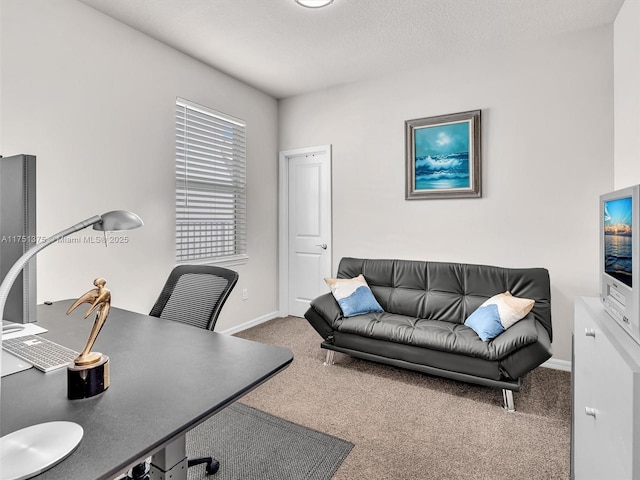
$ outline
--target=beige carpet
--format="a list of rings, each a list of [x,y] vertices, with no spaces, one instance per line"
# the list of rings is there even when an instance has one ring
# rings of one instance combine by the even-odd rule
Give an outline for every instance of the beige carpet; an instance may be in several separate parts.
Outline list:
[[[424,375],[357,359],[336,352],[336,365],[324,367],[325,350],[320,349],[321,338],[303,318],[279,318],[237,334],[243,338],[290,348],[294,353],[294,360],[290,367],[242,399],[243,403],[288,420],[352,442],[355,446],[335,475],[333,480],[382,479],[408,480],[427,479],[488,479],[492,480],[521,478],[547,480],[569,478],[570,448],[570,373],[540,367],[527,376],[523,390],[514,394],[517,412],[511,414],[501,409],[502,391]]]

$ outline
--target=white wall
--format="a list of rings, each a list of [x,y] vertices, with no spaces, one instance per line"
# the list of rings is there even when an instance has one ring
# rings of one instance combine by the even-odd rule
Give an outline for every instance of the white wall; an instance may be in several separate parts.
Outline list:
[[[334,268],[342,256],[417,259],[476,263],[515,267],[546,266],[551,276],[555,359],[570,360],[574,297],[598,294],[598,196],[613,187],[613,91],[612,26],[608,26],[508,51],[492,52],[466,59],[442,58],[441,62],[408,72],[391,74],[387,78],[357,83],[280,101],[280,150],[323,144],[333,144],[333,228]],[[404,120],[482,109],[482,142],[483,198],[404,201]]]
[[[78,297],[91,288],[94,277],[104,276],[113,296],[113,305],[148,313],[174,263],[174,140],[175,100],[177,95],[245,120],[248,133],[248,264],[237,267],[241,278],[221,316],[217,329],[226,329],[277,311],[277,100],[216,71],[74,0],[2,0],[1,154],[29,153],[37,155],[37,207],[38,235],[47,236],[81,220],[112,209],[127,209],[138,213],[145,222],[144,228],[126,233],[127,245],[53,245],[38,256],[38,301]],[[249,300],[241,301],[241,289],[248,288]],[[93,231],[84,231],[81,237],[93,236]]]
[[[614,24],[614,87],[615,109],[615,146],[614,150],[615,166],[615,188],[617,189],[640,183],[640,53],[640,0],[626,0],[618,14]]]

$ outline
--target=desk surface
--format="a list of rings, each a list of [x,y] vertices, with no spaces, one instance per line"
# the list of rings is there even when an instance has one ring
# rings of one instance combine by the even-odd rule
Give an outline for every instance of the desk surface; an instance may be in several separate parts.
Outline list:
[[[57,420],[73,421],[84,427],[84,437],[75,452],[60,464],[38,476],[38,480],[61,479],[70,480],[111,479],[236,400],[286,367],[294,358],[289,349],[266,345],[112,307],[108,318],[93,349],[110,357],[111,386],[102,394],[88,399],[67,400],[66,368],[45,374],[32,369],[2,378],[0,428],[2,436],[32,424]],[[38,324],[50,330],[43,336],[79,352],[83,348],[93,323],[93,316],[82,320],[85,309],[79,309],[67,317],[65,313],[73,300],[38,306]]]

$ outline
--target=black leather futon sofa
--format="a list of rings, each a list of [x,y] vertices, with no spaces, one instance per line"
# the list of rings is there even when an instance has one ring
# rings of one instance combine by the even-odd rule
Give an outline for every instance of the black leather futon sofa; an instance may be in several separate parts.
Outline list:
[[[345,317],[331,292],[312,300],[305,317],[324,340],[320,346],[327,350],[327,363],[332,365],[335,351],[374,361],[458,380],[502,389],[505,409],[514,410],[513,391],[520,391],[524,375],[552,357],[552,332],[549,273],[545,268],[514,269],[480,265],[421,261],[342,258],[336,277],[344,279],[363,275],[383,312]],[[465,319],[488,299],[507,290],[514,296],[535,300],[534,306],[525,317],[491,340],[483,341],[474,330],[464,325]]]

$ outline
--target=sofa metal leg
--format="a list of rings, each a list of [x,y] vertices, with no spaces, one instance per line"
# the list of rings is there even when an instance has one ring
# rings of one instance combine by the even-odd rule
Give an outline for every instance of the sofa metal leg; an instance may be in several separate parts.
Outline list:
[[[326,361],[325,359],[324,365],[331,366],[329,365],[334,365],[335,361],[335,351],[331,350],[327,350]]]
[[[508,389],[502,389],[503,397],[503,406],[505,410],[512,413],[516,411],[513,396],[513,391]]]

